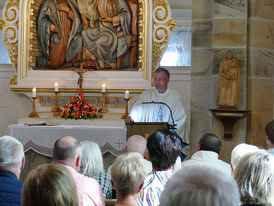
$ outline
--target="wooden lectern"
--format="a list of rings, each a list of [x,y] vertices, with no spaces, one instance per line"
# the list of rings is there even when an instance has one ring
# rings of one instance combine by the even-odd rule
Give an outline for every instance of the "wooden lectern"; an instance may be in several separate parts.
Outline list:
[[[130,136],[135,135],[140,135],[146,138],[147,139],[150,133],[157,130],[164,129],[168,129],[168,123],[166,122],[136,122],[134,123],[126,123],[127,131],[127,140]]]

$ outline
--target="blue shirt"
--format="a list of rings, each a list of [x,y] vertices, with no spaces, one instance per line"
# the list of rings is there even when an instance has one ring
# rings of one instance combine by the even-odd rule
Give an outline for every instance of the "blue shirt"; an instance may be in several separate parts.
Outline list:
[[[13,173],[8,171],[0,170],[0,206],[20,206],[21,204],[21,195],[23,183],[18,180],[16,175]]]

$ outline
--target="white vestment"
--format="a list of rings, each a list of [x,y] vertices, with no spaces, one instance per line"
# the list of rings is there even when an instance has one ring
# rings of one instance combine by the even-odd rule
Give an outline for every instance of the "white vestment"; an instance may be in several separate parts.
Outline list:
[[[173,124],[171,113],[166,105],[162,104],[141,104],[144,102],[161,102],[165,103],[170,107],[176,126],[178,135],[181,137],[184,142],[189,143],[189,139],[187,131],[186,122],[186,116],[183,105],[181,95],[177,91],[168,88],[166,92],[162,94],[158,92],[154,87],[145,91],[140,95],[132,107],[129,116],[136,122],[168,122],[169,124]]]

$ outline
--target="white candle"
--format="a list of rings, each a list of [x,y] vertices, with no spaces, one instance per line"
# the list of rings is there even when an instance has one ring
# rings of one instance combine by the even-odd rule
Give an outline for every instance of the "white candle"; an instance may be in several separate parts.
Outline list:
[[[104,82],[102,85],[102,92],[105,93],[106,91],[106,86]]]
[[[36,95],[36,88],[35,86],[32,90],[32,97],[34,97],[35,99]]]
[[[125,92],[125,99],[129,99],[129,91],[127,89]]]
[[[55,92],[58,92],[58,86],[59,86],[57,81],[56,83],[55,81]]]

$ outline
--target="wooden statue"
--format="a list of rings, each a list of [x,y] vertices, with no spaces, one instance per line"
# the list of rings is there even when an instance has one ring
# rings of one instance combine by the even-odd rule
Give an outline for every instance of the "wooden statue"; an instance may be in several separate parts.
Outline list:
[[[220,107],[236,108],[238,104],[238,94],[240,79],[240,70],[237,58],[235,57],[231,51],[228,51],[225,56],[222,60],[220,66],[219,73],[219,77],[217,95],[217,105]]]

